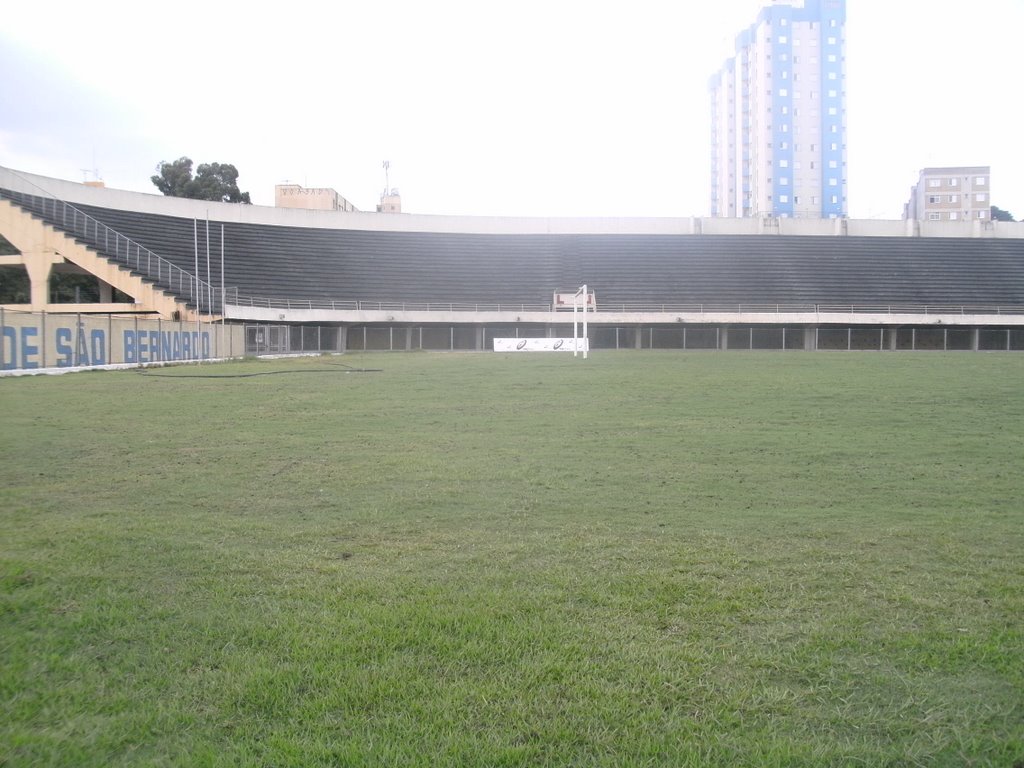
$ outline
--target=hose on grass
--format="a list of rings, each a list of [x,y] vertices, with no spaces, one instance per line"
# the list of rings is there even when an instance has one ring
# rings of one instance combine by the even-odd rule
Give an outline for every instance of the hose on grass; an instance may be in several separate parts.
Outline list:
[[[298,369],[228,374],[183,374],[153,373],[144,368],[136,369],[137,374],[150,377],[173,378],[191,378],[214,379],[245,378],[270,375],[312,373],[333,373],[338,374],[383,372],[383,369],[373,368],[357,368],[343,364],[337,363],[334,368]],[[338,370],[339,366],[343,370]]]

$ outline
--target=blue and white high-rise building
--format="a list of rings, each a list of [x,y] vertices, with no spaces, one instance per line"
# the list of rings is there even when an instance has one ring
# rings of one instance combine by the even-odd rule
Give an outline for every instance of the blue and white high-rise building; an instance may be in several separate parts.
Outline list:
[[[834,218],[847,216],[846,108],[845,89],[845,34],[846,0],[777,0],[761,10],[756,22],[737,36],[734,54],[710,80],[712,141],[711,215],[722,217],[779,217]]]

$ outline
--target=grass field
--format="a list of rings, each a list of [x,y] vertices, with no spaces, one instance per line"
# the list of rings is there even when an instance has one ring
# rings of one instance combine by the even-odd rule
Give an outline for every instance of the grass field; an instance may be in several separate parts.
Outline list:
[[[557,355],[435,354],[360,355],[127,372],[0,380],[0,766],[308,766],[819,765],[1024,766],[1024,354],[780,353],[610,353],[579,360]],[[341,364],[383,370],[349,374]]]

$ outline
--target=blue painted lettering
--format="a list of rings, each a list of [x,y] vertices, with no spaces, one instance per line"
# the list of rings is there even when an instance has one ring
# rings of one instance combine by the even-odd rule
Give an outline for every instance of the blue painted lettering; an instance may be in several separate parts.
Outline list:
[[[71,329],[62,327],[55,330],[55,340],[58,357],[57,362],[57,367],[68,367],[73,365],[73,350],[70,345],[71,333]]]
[[[94,365],[106,365],[106,355],[105,332],[100,329],[94,329],[91,333],[91,356]]]
[[[3,339],[2,350],[2,358],[0,358],[0,364],[4,370],[11,370],[17,367],[17,335],[15,327],[5,326],[2,330]]]
[[[76,340],[77,365],[82,366],[90,366],[90,361],[87,337],[85,331],[85,327],[83,323],[78,323],[77,329]]]
[[[38,336],[38,329],[34,327],[23,327],[21,330],[21,352],[22,368],[26,369],[39,367],[39,362],[35,360],[29,359],[38,355],[38,346],[29,343],[30,337],[34,338]]]
[[[135,332],[127,329],[124,333],[124,363],[133,363],[138,362],[135,344]]]
[[[137,363],[150,362],[147,358],[148,350],[147,342],[148,336],[145,331],[135,333],[135,341],[137,352]]]

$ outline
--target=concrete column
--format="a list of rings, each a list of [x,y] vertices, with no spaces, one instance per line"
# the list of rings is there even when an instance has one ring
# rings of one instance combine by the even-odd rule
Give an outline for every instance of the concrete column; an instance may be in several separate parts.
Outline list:
[[[413,327],[411,326],[406,327],[405,351],[411,351],[413,347],[412,345],[413,339]]]
[[[804,347],[805,351],[816,351],[816,327],[804,327]]]
[[[888,349],[891,351],[896,351],[897,349],[898,328],[887,328],[888,338]]]
[[[724,325],[720,327],[719,349],[724,350],[729,350],[729,325]]]
[[[113,287],[104,281],[97,278],[99,293],[99,303],[113,303]]]
[[[62,261],[61,257],[54,253],[35,252],[22,254],[24,264],[30,280],[31,290],[31,310],[36,311],[44,311],[49,303],[48,286],[51,270],[53,265]]]
[[[637,349],[642,349],[642,327],[638,325],[634,330],[634,347]]]
[[[971,351],[978,351],[980,347],[980,328],[976,327],[971,329]]]
[[[476,343],[475,345],[476,351],[483,351],[484,348],[485,330],[483,326],[478,326],[476,329]]]

